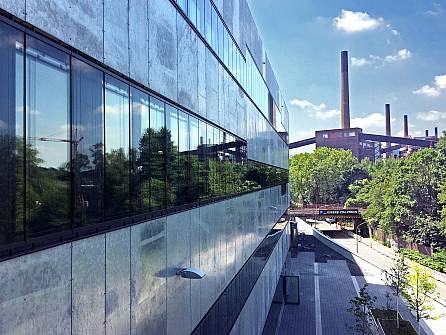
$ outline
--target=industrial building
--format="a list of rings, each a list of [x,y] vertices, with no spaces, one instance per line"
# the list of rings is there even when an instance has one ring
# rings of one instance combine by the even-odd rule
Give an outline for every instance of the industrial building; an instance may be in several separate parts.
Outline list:
[[[288,249],[290,229],[282,217],[289,205],[288,166],[288,111],[246,0],[123,0],[3,0],[0,4],[0,278],[0,334],[254,334],[262,331]]]
[[[315,144],[316,148],[323,147],[348,150],[359,160],[367,159],[371,161],[392,157],[402,157],[415,150],[425,147],[433,147],[438,140],[438,127],[434,128],[434,136],[430,136],[427,129],[424,137],[410,137],[409,130],[408,116],[404,115],[403,127],[404,131],[404,137],[398,137],[392,136],[391,127],[391,108],[390,104],[385,104],[385,135],[368,134],[363,132],[362,128],[351,128],[350,119],[348,55],[348,51],[341,51],[341,67],[340,71],[341,85],[341,96],[340,100],[341,112],[340,129],[317,130],[314,137],[290,143],[289,148],[294,149],[308,145]]]

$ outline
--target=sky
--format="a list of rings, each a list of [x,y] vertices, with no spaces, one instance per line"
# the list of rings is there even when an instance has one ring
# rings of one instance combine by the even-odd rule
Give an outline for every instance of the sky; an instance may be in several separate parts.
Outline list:
[[[391,104],[392,134],[398,136],[403,135],[403,115],[407,113],[409,120],[409,136],[422,136],[427,128],[432,135],[435,125],[441,131],[446,130],[446,0],[296,0],[249,0],[250,7],[289,110],[290,118],[289,128],[290,142],[314,136],[314,130],[340,128],[340,51],[349,50],[350,98],[351,125],[363,128],[364,132],[384,134],[385,130],[384,107],[386,102]],[[295,150],[291,153],[313,150],[312,146]]]

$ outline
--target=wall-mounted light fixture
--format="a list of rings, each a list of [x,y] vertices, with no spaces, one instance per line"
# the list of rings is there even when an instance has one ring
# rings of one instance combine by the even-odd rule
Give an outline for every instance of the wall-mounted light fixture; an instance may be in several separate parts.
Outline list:
[[[205,272],[200,269],[191,267],[187,268],[184,268],[178,271],[177,274],[184,278],[191,279],[202,279],[206,274]]]

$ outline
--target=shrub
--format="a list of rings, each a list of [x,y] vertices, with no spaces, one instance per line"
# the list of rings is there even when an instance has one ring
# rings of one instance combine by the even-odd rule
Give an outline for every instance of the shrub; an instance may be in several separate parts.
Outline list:
[[[446,251],[443,250],[438,252],[435,252],[432,257],[426,256],[415,250],[402,248],[398,251],[409,259],[427,267],[439,272],[446,273]]]

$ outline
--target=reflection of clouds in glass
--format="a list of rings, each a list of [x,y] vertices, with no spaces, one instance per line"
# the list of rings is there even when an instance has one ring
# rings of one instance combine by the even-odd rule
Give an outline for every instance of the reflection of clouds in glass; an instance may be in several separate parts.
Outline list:
[[[28,115],[36,116],[41,115],[41,112],[35,109],[33,109],[29,106],[26,106],[26,110]],[[23,114],[24,110],[23,106],[17,106],[16,108],[16,112],[22,114]]]
[[[0,129],[7,129],[8,128],[6,123],[4,121],[0,120]]]
[[[45,142],[39,141],[36,145],[38,152],[38,157],[44,161],[39,165],[47,168],[58,168],[64,165],[68,161],[67,152],[68,147],[67,143],[61,142]]]

